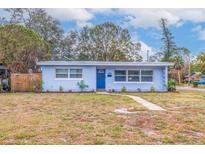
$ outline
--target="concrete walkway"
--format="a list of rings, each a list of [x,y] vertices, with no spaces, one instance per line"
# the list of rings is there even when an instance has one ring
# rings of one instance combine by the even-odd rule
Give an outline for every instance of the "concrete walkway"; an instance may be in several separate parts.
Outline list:
[[[133,99],[135,101],[139,103],[144,106],[150,110],[167,111],[166,110],[157,105],[150,102],[137,96],[125,95],[126,96]]]
[[[137,96],[129,95],[124,95],[111,93],[105,92],[97,92],[97,94],[109,95],[110,94],[119,95],[128,97],[132,99],[138,103],[139,103],[150,110],[165,111],[166,111],[166,110],[157,105],[150,102]]]
[[[200,91],[205,92],[205,89],[201,88],[196,88],[188,87],[176,86],[176,89],[179,90],[183,90],[196,91]]]

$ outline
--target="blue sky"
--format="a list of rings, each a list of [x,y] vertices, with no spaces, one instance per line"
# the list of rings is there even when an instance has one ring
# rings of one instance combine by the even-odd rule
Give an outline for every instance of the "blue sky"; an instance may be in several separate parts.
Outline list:
[[[156,51],[159,51],[162,45],[161,40],[161,32],[159,26],[159,22],[160,18],[167,18],[169,22],[169,26],[171,31],[174,35],[176,44],[180,47],[186,47],[191,51],[193,55],[197,55],[200,51],[205,51],[205,9],[46,9],[48,14],[59,20],[64,31],[67,32],[70,30],[78,30],[82,27],[86,25],[91,26],[105,22],[109,21],[119,25],[120,27],[128,28],[133,40],[137,42],[141,42],[143,46],[142,49],[143,51],[150,50],[152,54]],[[0,12],[2,15],[6,15],[4,11],[1,8]]]

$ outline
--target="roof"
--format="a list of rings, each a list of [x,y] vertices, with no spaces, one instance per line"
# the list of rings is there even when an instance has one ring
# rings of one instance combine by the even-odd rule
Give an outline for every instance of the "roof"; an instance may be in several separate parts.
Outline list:
[[[43,66],[173,66],[173,63],[167,62],[122,62],[106,61],[40,61],[36,63],[38,64],[36,65]]]

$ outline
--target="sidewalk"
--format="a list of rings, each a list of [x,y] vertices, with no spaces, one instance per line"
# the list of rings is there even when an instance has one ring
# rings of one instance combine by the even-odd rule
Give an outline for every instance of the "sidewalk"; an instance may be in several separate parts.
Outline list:
[[[202,91],[203,92],[204,91],[205,93],[205,89],[201,88],[198,88],[188,87],[176,86],[176,89],[179,90],[183,90],[196,91]]]

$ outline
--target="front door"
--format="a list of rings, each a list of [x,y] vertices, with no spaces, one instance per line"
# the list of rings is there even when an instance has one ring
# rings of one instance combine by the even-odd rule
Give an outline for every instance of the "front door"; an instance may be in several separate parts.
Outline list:
[[[105,69],[97,69],[97,89],[105,89]]]

